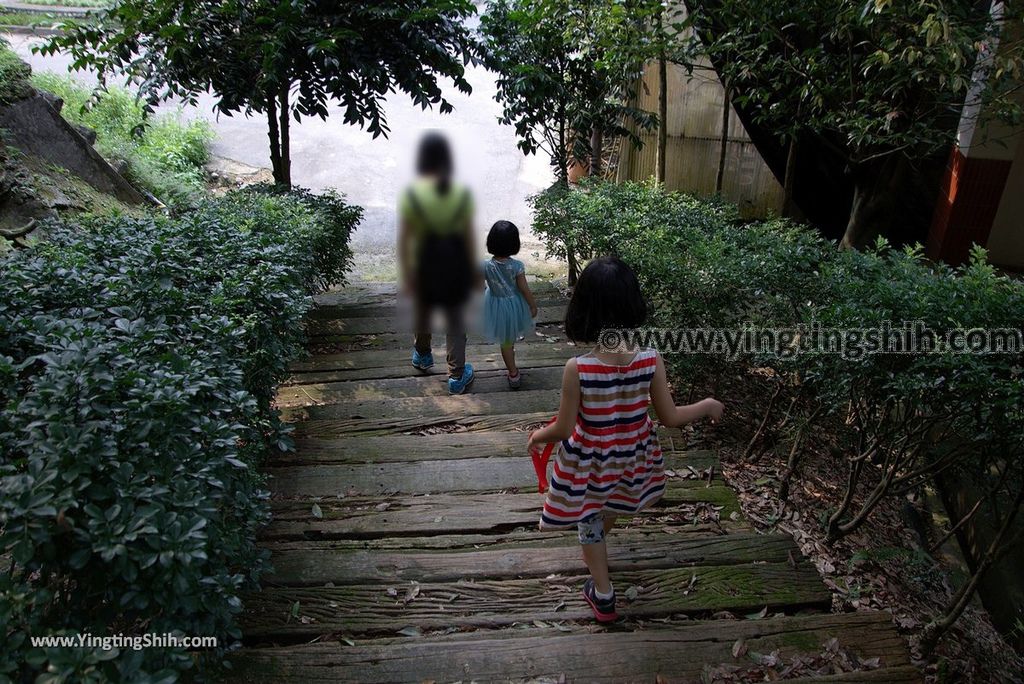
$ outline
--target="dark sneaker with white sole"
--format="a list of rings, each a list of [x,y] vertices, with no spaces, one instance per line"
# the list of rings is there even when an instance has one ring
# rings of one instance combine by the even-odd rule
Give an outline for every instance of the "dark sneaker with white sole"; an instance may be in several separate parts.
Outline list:
[[[619,616],[616,611],[614,592],[611,597],[606,599],[597,597],[596,590],[593,579],[586,579],[582,592],[583,597],[590,606],[597,621],[603,623],[607,623],[617,620]]]

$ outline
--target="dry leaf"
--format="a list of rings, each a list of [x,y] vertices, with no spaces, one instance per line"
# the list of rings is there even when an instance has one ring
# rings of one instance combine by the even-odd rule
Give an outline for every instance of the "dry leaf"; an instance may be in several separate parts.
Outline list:
[[[748,648],[744,640],[740,638],[733,644],[732,651],[732,655],[734,659],[742,656],[747,653]]]

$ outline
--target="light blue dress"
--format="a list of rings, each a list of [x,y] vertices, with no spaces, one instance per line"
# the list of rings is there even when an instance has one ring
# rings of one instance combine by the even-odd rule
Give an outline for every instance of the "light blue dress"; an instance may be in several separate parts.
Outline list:
[[[529,310],[529,306],[516,284],[517,276],[526,272],[522,261],[511,258],[501,261],[492,258],[484,262],[483,271],[486,284],[483,307],[483,334],[489,341],[501,344],[511,344],[534,329],[534,323]]]

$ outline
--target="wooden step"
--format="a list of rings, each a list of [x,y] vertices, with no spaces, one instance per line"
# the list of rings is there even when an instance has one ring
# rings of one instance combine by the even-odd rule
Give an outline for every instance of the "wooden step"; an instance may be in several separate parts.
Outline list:
[[[430,396],[439,397],[449,397],[447,375],[439,374],[397,378],[300,384],[280,387],[275,400],[278,407],[288,407],[329,404],[364,400]],[[544,368],[523,368],[520,391],[560,389],[563,372],[562,365]],[[503,368],[478,370],[470,391],[476,395],[499,392],[511,392],[507,379],[507,371]]]
[[[455,417],[511,414],[547,411],[550,416],[557,412],[560,399],[560,389],[521,390],[513,392],[474,393],[471,388],[467,394],[452,396],[402,397],[391,399],[374,399],[346,401],[342,403],[318,406],[286,407],[281,410],[282,418],[286,421],[356,418],[365,419],[380,416]]]
[[[426,494],[449,492],[480,492],[517,489],[528,491],[538,485],[531,459],[525,453],[526,434],[521,432],[519,439],[519,455],[512,457],[486,457],[451,460],[423,459],[407,462],[392,461],[379,463],[305,465],[265,468],[264,472],[271,477],[269,484],[272,494],[283,496],[334,497],[341,493],[351,496],[377,496],[389,493]],[[707,457],[708,452],[698,452],[701,456],[692,458],[685,452],[663,454],[670,486],[694,487],[721,486],[717,457]],[[705,478],[698,476],[712,465],[716,466]]]
[[[542,577],[552,574],[578,574],[583,567],[576,533],[572,530],[555,539],[543,538],[482,549],[462,550],[429,549],[342,550],[330,545],[293,545],[289,548],[278,548],[271,559],[274,569],[267,582],[273,586],[321,586],[328,582],[338,585],[379,583],[440,582],[509,578]],[[614,530],[609,536],[609,562],[612,573],[645,569],[674,568],[683,566],[747,564],[756,562],[785,563],[801,554],[792,539],[786,535],[765,535],[749,532],[699,538],[682,537],[672,534]]]
[[[310,346],[318,353],[323,353],[325,347],[336,353],[349,353],[357,351],[391,351],[404,350],[411,353],[413,342],[412,330],[371,334],[361,334],[346,333],[318,335],[309,339]],[[517,349],[529,346],[556,343],[568,343],[561,324],[542,324],[537,326],[535,332],[516,342]],[[467,335],[467,345],[474,346],[494,345],[480,333],[471,329]],[[432,337],[432,347],[444,347],[445,338],[442,330]],[[470,356],[469,361],[474,361]]]
[[[358,281],[346,285],[338,289],[315,295],[314,300],[317,306],[339,306],[346,307],[396,305],[398,300],[398,290],[397,283],[393,281]],[[539,299],[556,297],[567,298],[567,293],[559,283],[527,274],[528,283],[534,296]]]
[[[343,335],[378,335],[390,333],[412,333],[413,327],[412,316],[394,315],[386,317],[330,318],[317,318],[307,319],[305,328],[307,335],[312,338]],[[566,305],[563,303],[559,305],[540,307],[535,321],[537,325],[559,325],[565,320]]]
[[[319,304],[306,314],[308,318],[321,320],[334,319],[365,318],[371,317],[382,318],[409,316],[408,305],[403,306],[393,301],[378,303],[352,304]],[[566,296],[546,294],[538,297],[535,292],[535,298],[538,308],[542,309],[548,307],[564,307],[567,303]]]
[[[445,348],[435,342],[433,352],[436,365],[427,371],[417,371],[411,365],[411,341],[405,348],[394,350],[382,350],[356,351],[333,354],[317,355],[291,365],[292,375],[287,384],[305,384],[336,381],[418,377],[428,376],[442,378],[447,376],[447,367],[445,361]],[[552,367],[563,367],[567,360],[580,353],[580,349],[563,341],[555,343],[520,345],[516,348],[517,363],[525,369]],[[488,344],[467,346],[467,358],[477,370],[503,371],[505,367],[497,345]]]
[[[543,500],[536,492],[527,494],[508,493],[486,494],[449,494],[397,497],[386,500],[376,497],[367,498],[275,499],[271,502],[273,519],[262,534],[266,540],[368,538],[388,536],[420,536],[436,534],[493,534],[521,528],[537,529]],[[659,504],[630,519],[630,524],[682,524],[711,522],[702,518],[704,504],[717,507],[720,520],[728,520],[733,512],[738,513],[738,504],[734,491],[720,484],[710,487],[676,484],[672,482]]]
[[[324,634],[344,632],[350,634],[393,634],[410,625],[424,631],[450,628],[492,628],[536,621],[592,619],[591,610],[579,593],[584,577],[577,575],[538,578],[418,583],[416,599],[406,602],[409,585],[368,584],[337,587],[272,587],[249,597],[242,628],[250,640],[309,639]],[[769,613],[777,610],[828,609],[832,596],[811,564],[748,563],[742,564],[627,571],[613,576],[620,592],[636,589],[636,599],[630,602],[623,598],[622,612],[632,618],[656,619],[675,615],[701,615],[724,611],[742,614],[757,612],[767,606]]]
[[[836,615],[812,615],[756,620],[691,621],[662,628],[653,624],[641,631],[626,632],[616,629],[570,628],[566,633],[552,627],[481,631],[443,636],[358,640],[351,646],[334,641],[290,647],[245,649],[231,658],[235,665],[233,682],[304,682],[357,681],[366,683],[401,682],[502,681],[632,683],[692,684],[699,681],[706,666],[749,662],[732,657],[733,644],[742,639],[749,653],[770,653],[777,650],[787,660],[799,654],[818,653],[831,638],[862,659],[879,657],[881,668],[871,671],[794,682],[887,682],[909,684],[924,681],[908,660],[903,640],[895,631],[886,612],[861,612]]]
[[[368,436],[390,434],[430,434],[434,432],[458,432],[463,435],[471,432],[525,430],[531,426],[541,426],[549,421],[555,411],[546,410],[532,413],[509,413],[497,415],[439,416],[430,417],[420,416],[384,416],[307,420],[294,424],[294,435],[300,439],[308,437],[325,438],[342,438],[358,433]]]
[[[274,466],[328,464],[333,463],[378,463],[470,459],[496,457],[526,458],[526,441],[529,433],[522,431],[487,431],[483,432],[458,432],[428,435],[381,435],[369,436],[357,434],[331,438],[303,437],[296,439],[296,450],[292,452],[274,452],[267,464]],[[695,468],[703,469],[718,461],[717,453],[706,450],[686,451],[688,464]],[[669,430],[662,428],[657,432],[664,452],[675,452],[686,445],[682,440],[676,440]]]

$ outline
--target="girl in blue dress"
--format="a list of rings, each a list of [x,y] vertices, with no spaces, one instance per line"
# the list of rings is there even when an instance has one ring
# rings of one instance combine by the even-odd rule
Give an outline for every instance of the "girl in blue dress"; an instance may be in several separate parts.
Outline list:
[[[519,389],[521,382],[521,375],[515,361],[514,343],[533,330],[537,309],[536,302],[528,286],[523,263],[511,257],[520,251],[520,241],[518,229],[512,222],[501,220],[492,225],[485,244],[492,258],[484,262],[483,271],[486,287],[484,298],[483,322],[484,334],[488,340],[499,344],[502,357],[508,371],[508,384],[511,389]]]

